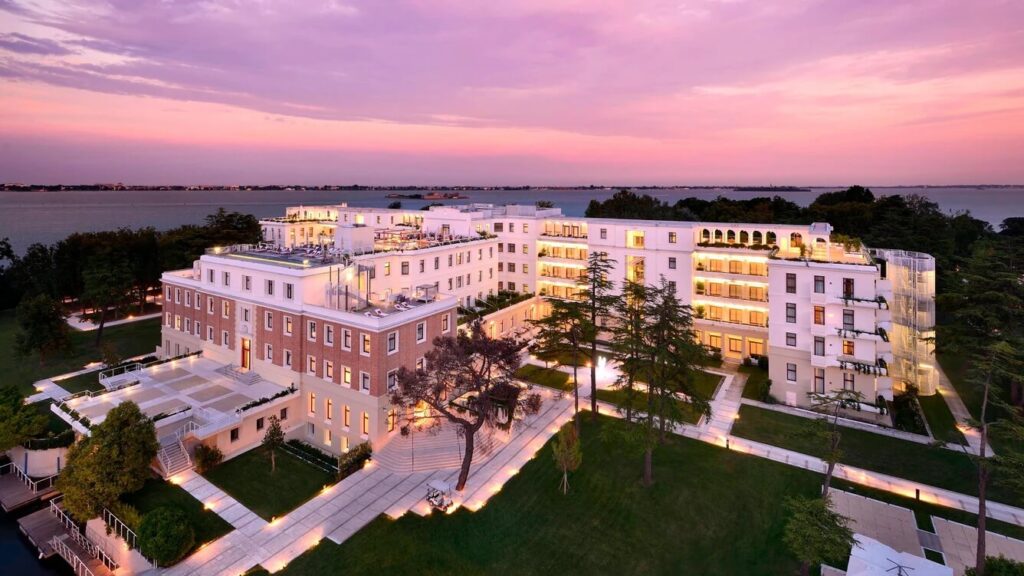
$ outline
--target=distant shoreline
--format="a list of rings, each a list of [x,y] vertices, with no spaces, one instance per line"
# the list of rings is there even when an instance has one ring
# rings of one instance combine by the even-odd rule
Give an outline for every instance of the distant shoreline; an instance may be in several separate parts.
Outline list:
[[[30,184],[9,183],[0,185],[0,192],[62,192],[85,191],[137,191],[141,192],[160,191],[271,191],[293,192],[312,191],[453,192],[476,191],[520,191],[541,190],[564,191],[607,191],[625,189],[640,191],[661,190],[715,190],[749,192],[810,192],[826,189],[844,189],[849,185],[811,186],[793,186],[789,185],[771,186],[731,185],[639,185],[535,186],[531,185],[509,186],[441,186],[420,186],[312,185],[138,185],[112,184]],[[964,188],[986,189],[1019,188],[1024,184],[923,184],[919,185],[869,185],[865,187],[893,189]]]

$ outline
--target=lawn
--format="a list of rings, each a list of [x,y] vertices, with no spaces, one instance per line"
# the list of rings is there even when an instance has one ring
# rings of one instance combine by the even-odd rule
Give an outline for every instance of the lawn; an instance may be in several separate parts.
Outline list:
[[[515,376],[520,379],[536,384],[565,391],[572,391],[571,379],[570,375],[553,368],[546,368],[531,364],[525,364],[516,371]]]
[[[741,365],[738,370],[747,375],[747,381],[743,390],[742,397],[745,398],[758,401],[764,401],[760,393],[768,380],[768,372],[755,366],[747,366]]]
[[[213,512],[203,508],[203,504],[182,488],[161,479],[153,478],[146,481],[145,486],[139,491],[122,497],[123,502],[136,508],[141,515],[161,507],[169,507],[179,509],[186,514],[195,531],[195,548],[220,537],[232,530],[232,526]]]
[[[935,438],[942,441],[962,444],[966,443],[964,436],[956,426],[956,421],[944,399],[941,394],[937,393],[929,396],[918,396],[918,401],[932,433]]]
[[[269,452],[261,446],[221,464],[204,474],[206,478],[261,517],[269,521],[276,516],[282,516],[316,495],[325,485],[333,483],[335,479],[332,475],[301,460],[282,450],[276,452],[276,471],[272,472]]]
[[[14,310],[0,312],[0,374],[4,374],[4,384],[14,385],[27,396],[34,393],[33,383],[41,379],[81,369],[88,363],[100,360],[101,356],[99,349],[94,346],[95,332],[80,332],[72,330],[70,335],[72,346],[70,351],[48,359],[46,365],[40,366],[37,357],[23,358],[16,354],[14,345],[17,328]],[[156,318],[109,327],[104,330],[103,342],[112,344],[120,356],[129,357],[152,351],[159,344],[160,319]],[[90,384],[86,382],[87,389],[101,389],[94,373]]]
[[[971,495],[977,495],[976,473],[969,458],[962,452],[920,444],[852,428],[842,428],[841,448],[843,452],[842,463]],[[805,433],[809,420],[800,417],[747,405],[742,405],[732,435],[820,457],[824,452],[824,444]],[[1003,486],[996,484],[989,486],[989,497],[993,500],[1017,506],[1024,504],[1024,495],[1017,494]]]
[[[604,416],[597,423],[583,419],[583,467],[570,477],[571,493],[563,496],[558,489],[560,475],[552,461],[550,443],[480,511],[425,517],[409,514],[396,521],[381,516],[340,546],[326,540],[291,563],[281,574],[292,576],[347,573],[432,574],[720,574],[773,575],[794,573],[798,565],[781,543],[787,495],[815,495],[821,476],[804,470],[729,451],[697,441],[674,436],[654,454],[654,486],[647,490],[640,486],[641,456],[601,431],[614,423]]]
[[[624,406],[627,402],[626,390],[622,389],[599,389],[597,392],[597,398],[602,401],[608,402],[620,407]],[[681,421],[695,425],[700,421],[701,415],[692,409],[690,403],[677,399],[675,401],[681,412],[682,416]],[[644,411],[646,404],[646,397],[642,391],[638,391],[634,399],[634,408]]]

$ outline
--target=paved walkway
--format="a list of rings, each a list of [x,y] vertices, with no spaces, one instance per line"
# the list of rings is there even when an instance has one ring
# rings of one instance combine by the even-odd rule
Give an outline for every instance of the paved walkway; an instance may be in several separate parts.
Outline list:
[[[92,321],[83,319],[81,314],[73,314],[67,318],[66,322],[72,328],[79,331],[94,331],[100,326]],[[124,319],[108,321],[104,324],[104,328],[161,317],[163,312],[157,312],[138,316],[130,316]]]
[[[955,575],[960,576],[964,574],[966,567],[975,565],[977,550],[977,532],[976,528],[933,516],[932,521],[942,545],[942,551],[945,557],[946,565],[952,567]],[[986,556],[1002,556],[1024,562],[1024,541],[986,532]]]
[[[168,576],[240,574],[258,563],[270,571],[277,571],[325,538],[340,544],[383,513],[395,519],[411,510],[426,515],[431,511],[424,501],[426,483],[434,478],[454,483],[459,470],[446,469],[434,471],[396,472],[385,469],[371,460],[365,468],[322,492],[282,518],[267,523],[242,506],[193,471],[174,478],[187,490],[202,501],[212,503],[212,509],[236,527],[234,531],[202,548],[185,560],[162,572]],[[544,400],[539,414],[523,420],[508,440],[490,458],[473,468],[464,491],[454,496],[456,504],[477,511],[525,464],[572,415],[572,403],[568,398],[557,399],[551,391],[541,390]]]
[[[924,558],[924,554],[914,513],[912,510],[840,490],[830,490],[831,506],[835,511],[850,520],[850,528],[855,532],[872,538],[900,552],[905,552]]]
[[[966,439],[970,450],[972,454],[980,454],[981,442],[980,433],[969,424],[972,418],[969,411],[939,363],[934,363],[939,375],[939,382],[938,389],[957,422],[957,427]],[[992,456],[996,455],[990,444],[986,448],[986,453]]]

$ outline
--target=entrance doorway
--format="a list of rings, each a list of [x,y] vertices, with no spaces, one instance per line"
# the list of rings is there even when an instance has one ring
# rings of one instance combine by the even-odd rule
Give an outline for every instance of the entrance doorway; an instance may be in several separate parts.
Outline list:
[[[251,367],[251,340],[247,338],[243,338],[241,348],[241,368],[248,371]]]

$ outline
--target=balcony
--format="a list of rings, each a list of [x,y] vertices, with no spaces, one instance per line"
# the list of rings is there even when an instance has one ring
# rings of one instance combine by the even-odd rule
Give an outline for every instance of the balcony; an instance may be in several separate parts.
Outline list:
[[[882,358],[877,358],[875,363],[871,364],[862,360],[847,356],[843,356],[838,358],[839,367],[844,370],[851,370],[863,374],[867,374],[877,376],[888,376],[888,366],[886,361]]]
[[[544,241],[561,242],[587,243],[589,237],[585,234],[581,235],[566,234],[546,231],[540,234],[539,238]]]
[[[868,331],[851,328],[837,328],[835,329],[839,337],[846,339],[867,339],[884,342],[889,342],[889,337],[887,332],[884,328],[880,327],[873,331]]]
[[[845,306],[863,307],[889,310],[889,306],[887,301],[884,296],[879,295],[874,298],[861,298],[846,294],[832,297],[833,303],[840,303]]]

